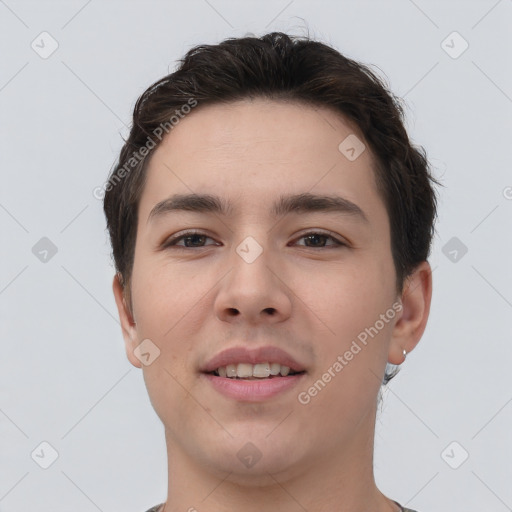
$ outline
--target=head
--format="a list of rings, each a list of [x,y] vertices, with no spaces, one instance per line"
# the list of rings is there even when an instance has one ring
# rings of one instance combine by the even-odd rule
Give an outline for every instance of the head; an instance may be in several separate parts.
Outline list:
[[[107,184],[104,205],[116,269],[114,288],[129,359],[135,366],[142,367],[152,402],[172,439],[208,464],[224,456],[236,439],[252,439],[267,457],[269,468],[282,469],[287,439],[302,440],[304,453],[295,453],[291,459],[313,458],[311,440],[299,427],[326,412],[350,411],[345,427],[316,425],[319,438],[333,437],[323,448],[332,450],[338,435],[348,437],[372,409],[379,387],[395,374],[386,372],[389,363],[398,365],[403,361],[402,350],[412,351],[424,331],[430,305],[431,277],[428,262],[436,212],[434,181],[423,149],[412,144],[403,125],[403,112],[398,100],[371,70],[321,43],[274,32],[259,38],[228,39],[217,45],[195,47],[186,54],[177,70],[149,87],[135,104],[132,128]],[[307,370],[302,379],[307,391],[327,373],[326,384],[286,405],[296,413],[273,438],[279,451],[266,436],[283,412],[278,398],[244,407],[218,396],[200,376],[207,360],[226,347],[247,343],[247,347],[273,344],[293,354]],[[161,355],[146,367],[134,354],[139,344],[148,338]],[[211,407],[215,421],[190,396],[199,393]],[[342,369],[333,368],[339,354],[348,354]]]

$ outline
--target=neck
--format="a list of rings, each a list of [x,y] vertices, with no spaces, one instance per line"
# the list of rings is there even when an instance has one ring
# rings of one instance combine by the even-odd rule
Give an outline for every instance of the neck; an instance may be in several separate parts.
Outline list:
[[[238,469],[226,472],[219,469],[209,459],[207,464],[199,462],[193,457],[166,431],[169,476],[168,487],[168,497],[164,512],[212,512],[220,510],[243,510],[247,512],[257,512],[276,509],[282,512],[296,512],[300,510],[315,512],[334,510],[341,512],[399,512],[398,506],[380,492],[375,483],[373,471],[373,461],[375,414],[369,414],[356,429],[355,438],[339,441],[334,452],[331,444],[326,451],[319,451],[292,467],[288,467],[284,470],[271,473],[263,467],[254,466],[249,474],[238,474]]]

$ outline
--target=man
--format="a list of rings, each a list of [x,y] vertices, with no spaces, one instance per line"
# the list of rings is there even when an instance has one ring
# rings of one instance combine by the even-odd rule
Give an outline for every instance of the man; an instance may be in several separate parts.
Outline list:
[[[436,211],[434,184],[423,149],[412,146],[403,126],[400,105],[371,71],[319,42],[273,33],[260,37],[229,39],[217,45],[195,47],[187,53],[178,70],[150,87],[136,102],[132,130],[105,188],[105,208],[117,273],[112,283],[129,361],[142,370],[150,399],[165,428],[169,472],[167,501],[151,511],[310,511],[391,512],[409,510],[380,493],[373,476],[373,443],[379,390],[395,373],[386,373],[389,364],[399,366],[421,338],[428,320],[432,288],[429,254]]]

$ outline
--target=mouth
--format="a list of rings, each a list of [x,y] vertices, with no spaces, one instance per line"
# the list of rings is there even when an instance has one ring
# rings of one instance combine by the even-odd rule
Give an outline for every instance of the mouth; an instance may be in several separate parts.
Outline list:
[[[265,362],[256,364],[246,363],[239,363],[222,366],[211,372],[206,372],[210,375],[235,380],[245,380],[249,381],[256,380],[256,381],[267,380],[303,374],[306,371],[296,371],[287,366],[274,362]]]
[[[296,371],[287,366],[276,363],[263,362],[255,364],[245,363],[231,364],[220,367],[210,372],[202,372],[201,375],[212,388],[226,398],[240,402],[263,402],[292,389],[306,376],[306,370]]]
[[[228,348],[217,354],[200,369],[200,376],[206,384],[226,398],[240,402],[260,402],[271,398],[279,394],[283,396],[305,378],[307,372],[304,364],[299,362],[290,354],[279,347],[270,345],[250,348],[245,345]]]

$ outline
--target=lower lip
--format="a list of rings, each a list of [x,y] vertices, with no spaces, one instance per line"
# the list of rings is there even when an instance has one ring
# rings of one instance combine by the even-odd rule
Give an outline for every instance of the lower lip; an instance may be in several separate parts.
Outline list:
[[[258,380],[248,380],[227,378],[203,373],[202,375],[207,379],[216,390],[225,396],[240,401],[255,402],[265,400],[291,389],[305,376],[305,373],[280,377]]]

